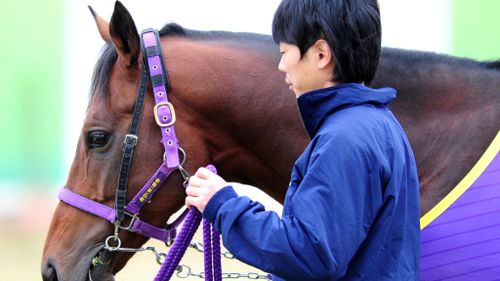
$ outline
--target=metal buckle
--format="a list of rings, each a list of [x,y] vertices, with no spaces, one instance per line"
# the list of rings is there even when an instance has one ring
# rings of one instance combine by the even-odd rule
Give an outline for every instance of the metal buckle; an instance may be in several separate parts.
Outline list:
[[[131,145],[135,146],[137,144],[138,140],[138,136],[131,134],[127,134],[124,140],[124,144],[131,144]],[[129,142],[130,140],[130,143]]]
[[[125,212],[123,213],[131,218],[129,224],[126,226],[122,226],[120,223],[118,226],[120,229],[125,230],[130,230],[133,224],[138,217],[137,213],[136,215],[131,214],[127,212]]]
[[[161,127],[167,127],[173,125],[176,121],[176,116],[173,105],[169,102],[162,102],[157,104],[156,104],[153,111],[156,123]],[[159,118],[158,113],[158,108],[161,106],[166,106],[169,108],[171,115],[171,121],[167,123],[162,123]]]

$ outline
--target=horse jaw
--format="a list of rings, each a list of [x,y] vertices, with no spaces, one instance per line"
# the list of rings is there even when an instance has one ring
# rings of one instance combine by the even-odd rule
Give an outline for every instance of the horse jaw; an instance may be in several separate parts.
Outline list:
[[[56,208],[46,241],[42,258],[42,270],[43,280],[69,280],[79,281],[86,280],[91,263],[93,258],[104,246],[100,238],[104,236],[111,231],[111,227],[103,221],[98,220],[90,215],[80,216],[77,224],[73,219],[76,213],[80,211],[64,203],[60,202]],[[83,233],[81,227],[86,225],[88,227]],[[97,239],[92,237],[98,237]]]
[[[82,212],[79,210],[62,202],[57,207],[45,245],[42,261],[42,275],[44,281],[95,281],[99,280],[110,281],[115,280],[114,275],[122,269],[133,255],[132,253],[115,253],[104,250],[105,245],[104,241],[112,232],[112,224],[104,220],[88,215],[75,216],[74,212]],[[144,244],[147,239],[141,236],[130,233],[120,232],[120,239],[127,242],[127,246],[134,248]],[[94,258],[98,257],[101,262],[93,265]],[[76,217],[80,220],[77,222],[71,220]]]

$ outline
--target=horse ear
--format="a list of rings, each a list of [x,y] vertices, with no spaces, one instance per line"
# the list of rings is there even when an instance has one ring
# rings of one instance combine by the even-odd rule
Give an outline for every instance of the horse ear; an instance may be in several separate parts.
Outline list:
[[[109,33],[113,43],[117,49],[120,60],[121,59],[129,66],[133,66],[137,64],[140,51],[140,41],[138,32],[131,15],[121,2],[117,1],[116,0],[114,9],[109,26]]]
[[[109,23],[106,21],[95,12],[91,6],[88,6],[89,9],[95,21],[99,32],[103,40],[109,43],[111,40],[111,38],[109,32]]]

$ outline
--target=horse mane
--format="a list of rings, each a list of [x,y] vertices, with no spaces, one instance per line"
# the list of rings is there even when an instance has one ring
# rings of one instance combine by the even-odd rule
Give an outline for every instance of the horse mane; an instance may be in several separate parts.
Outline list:
[[[422,51],[401,49],[385,47],[382,50],[381,60],[385,57],[398,60],[405,61],[411,63],[420,63],[420,62],[432,64],[444,64],[474,69],[486,69],[500,70],[500,60],[492,61],[480,61],[468,58],[449,55],[426,51]]]
[[[217,31],[202,31],[189,29],[185,28],[180,25],[176,23],[168,23],[159,30],[159,36],[171,36],[184,37],[196,40],[228,40],[235,41],[233,40],[250,41],[269,41],[274,42],[270,36],[256,33],[244,32]]]
[[[242,46],[256,50],[256,49],[269,50],[266,46],[266,43],[274,42],[270,36],[255,33],[243,32],[215,31],[202,31],[187,29],[176,23],[168,23],[159,30],[159,36],[185,37],[194,40],[208,40],[232,42],[241,43]],[[118,56],[114,44],[106,43],[102,49],[101,54],[95,66],[92,78],[89,100],[95,95],[98,94],[106,97],[109,93],[108,86],[109,78],[112,67],[116,61]]]
[[[169,23],[162,27],[159,31],[160,36],[184,37],[194,40],[209,40],[220,41],[237,44],[241,46],[255,50],[259,49],[265,51],[269,51],[269,44],[274,44],[272,37],[268,35],[244,32],[212,31],[202,31],[187,29],[175,23]],[[399,49],[384,47],[382,50],[381,59],[388,58],[403,61],[410,63],[440,63],[468,68],[500,71],[500,60],[484,62],[466,58],[430,52]],[[112,44],[106,43],[101,51],[101,55],[96,64],[92,78],[90,98],[98,93],[104,96],[108,96],[108,86],[109,78],[112,67],[117,59],[117,53],[115,48]]]
[[[496,70],[500,70],[500,60],[495,60],[497,61],[493,61],[485,62],[483,63],[486,68],[494,69]]]

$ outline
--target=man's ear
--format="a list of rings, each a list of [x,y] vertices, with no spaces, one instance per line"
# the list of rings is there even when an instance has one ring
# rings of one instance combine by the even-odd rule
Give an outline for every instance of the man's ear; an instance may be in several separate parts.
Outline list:
[[[323,39],[320,39],[315,42],[314,46],[315,50],[315,55],[317,60],[317,64],[318,68],[323,68],[330,67],[330,64],[334,64],[334,58],[330,47],[327,41]]]
[[[91,6],[88,6],[89,9],[95,21],[99,32],[103,40],[109,43],[111,40],[111,38],[109,32],[109,23],[103,19],[95,12]]]
[[[140,38],[135,24],[130,14],[120,1],[116,1],[114,9],[109,26],[109,33],[113,43],[117,49],[119,58],[127,66],[133,66],[137,65],[140,52]]]

